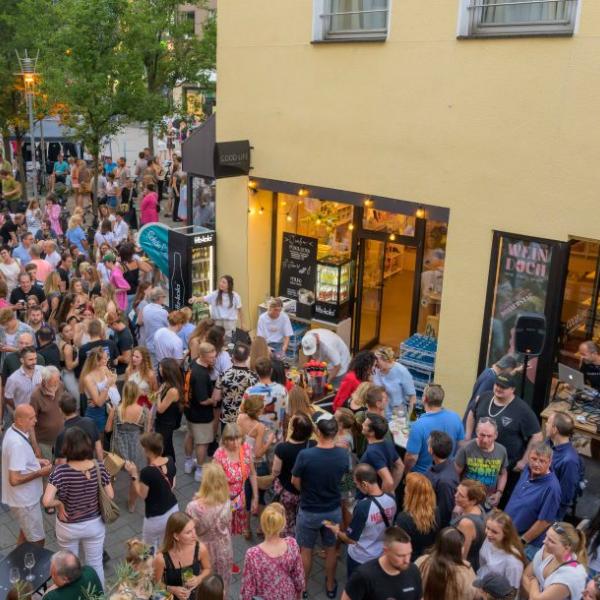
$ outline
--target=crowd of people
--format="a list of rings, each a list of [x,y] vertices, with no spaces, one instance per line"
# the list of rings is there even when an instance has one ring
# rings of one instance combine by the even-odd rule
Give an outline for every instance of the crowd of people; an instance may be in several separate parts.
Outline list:
[[[75,175],[60,163],[55,169],[55,186],[68,176],[75,203],[65,228],[56,194],[22,212],[11,196],[12,185],[2,187],[7,208],[0,230],[0,334],[2,401],[2,497],[20,531],[18,540],[44,545],[47,536],[41,511],[55,515],[53,534],[61,550],[53,556],[51,600],[75,597],[84,589],[105,587],[103,554],[116,478],[127,478],[126,496],[116,502],[132,513],[141,502],[145,516],[139,538],[127,541],[127,562],[136,574],[137,596],[148,598],[159,588],[179,600],[230,598],[233,574],[241,573],[241,599],[294,600],[320,594],[346,600],[511,600],[598,600],[600,596],[600,513],[576,527],[570,521],[584,479],[583,464],[571,441],[575,423],[569,413],[553,412],[542,431],[537,415],[516,393],[516,359],[506,356],[479,378],[463,418],[444,406],[444,387],[431,383],[421,395],[423,414],[417,417],[415,383],[389,347],[351,354],[341,339],[327,329],[311,330],[302,341],[303,355],[326,360],[336,395],[329,404],[316,403],[311,387],[291,377],[284,359],[292,330],[279,298],[270,301],[251,343],[233,340],[243,307],[231,276],[220,277],[217,290],[198,300],[210,305],[211,317],[192,324],[190,308],[169,312],[162,277],[136,246],[132,233],[151,213],[143,205],[150,194],[157,206],[163,193],[150,177],[153,161],[142,152],[132,175],[123,160],[102,166],[105,186],[97,219],[85,230],[90,191],[80,168]],[[188,505],[181,505],[175,492],[182,481],[197,482],[198,491]],[[321,590],[309,585],[315,555],[325,560]],[[395,443],[393,421],[412,419],[406,443]],[[234,560],[233,537],[256,541],[240,562]],[[182,472],[178,472],[174,435],[184,431]],[[137,208],[140,197],[140,221],[131,219]]]

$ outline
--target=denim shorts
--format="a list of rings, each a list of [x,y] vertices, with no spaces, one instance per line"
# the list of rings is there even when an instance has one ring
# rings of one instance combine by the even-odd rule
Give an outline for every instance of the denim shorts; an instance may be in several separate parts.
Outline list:
[[[321,534],[321,544],[324,548],[335,546],[336,542],[336,537],[331,530],[323,525],[323,520],[329,520],[340,525],[342,518],[341,506],[334,510],[326,512],[308,512],[300,508],[298,512],[296,523],[296,540],[299,546],[303,548],[314,548],[318,535]]]

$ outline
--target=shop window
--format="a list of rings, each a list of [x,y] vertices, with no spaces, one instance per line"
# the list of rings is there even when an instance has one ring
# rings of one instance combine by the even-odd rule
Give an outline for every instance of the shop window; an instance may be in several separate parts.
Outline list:
[[[463,0],[459,29],[462,36],[483,36],[487,37],[521,35],[571,35],[574,31],[578,5],[578,0]]]
[[[573,240],[570,247],[568,269],[563,300],[561,318],[561,336],[558,355],[558,361],[576,368],[579,366],[578,348],[580,343],[586,340],[593,340],[598,341],[600,337],[600,302],[599,298],[600,280],[600,242],[595,241]]]
[[[216,182],[214,179],[199,177],[191,177],[193,187],[192,196],[192,211],[193,211],[191,224],[213,230],[215,229],[215,216]]]
[[[379,210],[373,207],[365,206],[362,226],[364,230],[398,234],[405,236],[413,237],[415,233],[415,217],[407,215],[395,213]]]
[[[331,40],[340,41],[367,40],[385,40],[387,36],[389,18],[390,0],[314,0],[315,32],[314,37],[316,41]]]
[[[284,232],[294,233],[318,239],[317,261],[329,260],[336,263],[341,263],[350,259],[352,247],[352,235],[354,212],[353,206],[336,202],[326,201],[283,194],[278,194],[276,258],[275,279],[275,290],[279,290],[279,284],[282,244],[282,237]]]

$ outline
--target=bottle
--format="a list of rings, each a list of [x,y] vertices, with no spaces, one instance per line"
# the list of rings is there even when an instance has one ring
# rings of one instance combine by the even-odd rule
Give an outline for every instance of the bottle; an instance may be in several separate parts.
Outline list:
[[[182,309],[187,300],[186,295],[185,282],[182,265],[182,255],[178,252],[174,252],[173,259],[173,267],[170,280],[170,297],[172,300],[172,309],[177,310]]]

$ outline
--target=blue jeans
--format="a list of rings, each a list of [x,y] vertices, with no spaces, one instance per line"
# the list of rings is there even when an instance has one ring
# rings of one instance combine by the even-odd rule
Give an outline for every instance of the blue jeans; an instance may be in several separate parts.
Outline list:
[[[296,538],[298,545],[302,548],[314,548],[318,536],[321,535],[321,543],[324,548],[336,546],[336,537],[331,530],[323,525],[323,520],[329,520],[335,523],[340,524],[342,520],[341,506],[331,511],[323,512],[307,512],[301,508],[298,512],[296,523]]]

